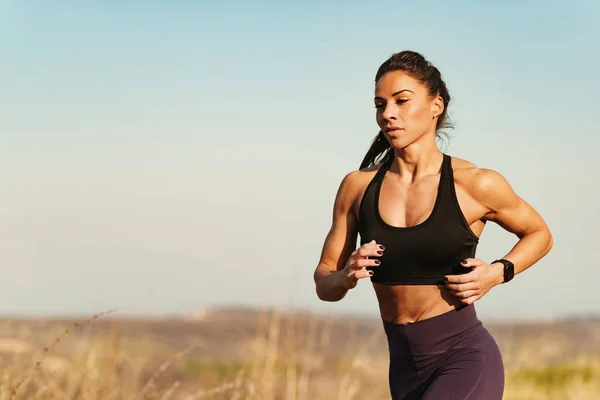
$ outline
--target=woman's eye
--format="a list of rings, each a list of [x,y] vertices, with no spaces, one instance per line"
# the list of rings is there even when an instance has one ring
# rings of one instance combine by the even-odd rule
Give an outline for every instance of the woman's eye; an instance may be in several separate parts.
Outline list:
[[[401,105],[407,102],[409,100],[407,99],[397,99],[396,102],[396,104]],[[385,104],[383,103],[376,103],[375,106],[376,109],[381,109],[385,108]]]

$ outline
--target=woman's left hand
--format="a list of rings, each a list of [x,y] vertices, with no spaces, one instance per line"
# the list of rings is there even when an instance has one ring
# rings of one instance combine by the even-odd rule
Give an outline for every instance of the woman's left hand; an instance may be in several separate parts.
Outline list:
[[[460,263],[463,267],[473,269],[469,273],[460,275],[449,275],[445,277],[446,286],[450,291],[454,295],[460,299],[463,304],[471,304],[480,299],[495,286],[503,282],[503,265],[500,263],[490,265],[477,258],[469,258]]]

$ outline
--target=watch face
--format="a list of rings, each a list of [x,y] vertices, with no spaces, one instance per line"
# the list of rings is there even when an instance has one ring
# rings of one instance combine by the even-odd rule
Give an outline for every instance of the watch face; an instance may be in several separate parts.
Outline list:
[[[501,259],[496,261],[502,263],[504,266],[504,281],[505,283],[511,280],[514,276],[514,265],[513,263],[509,261],[504,259]]]
[[[504,272],[505,277],[505,281],[507,281],[511,280],[514,276],[514,265],[510,262],[506,261],[504,265],[505,265]]]

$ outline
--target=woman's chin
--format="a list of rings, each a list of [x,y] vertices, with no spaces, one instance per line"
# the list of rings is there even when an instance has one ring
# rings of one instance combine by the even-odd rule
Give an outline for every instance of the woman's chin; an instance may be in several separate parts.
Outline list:
[[[392,148],[393,148],[396,150],[402,150],[406,148],[410,143],[409,141],[400,139],[401,138],[394,138],[389,141]]]

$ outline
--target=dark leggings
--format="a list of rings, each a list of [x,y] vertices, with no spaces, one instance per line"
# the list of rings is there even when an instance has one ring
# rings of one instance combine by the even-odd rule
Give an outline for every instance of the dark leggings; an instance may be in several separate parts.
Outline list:
[[[389,382],[392,400],[502,400],[504,386],[504,370],[500,351],[495,341],[477,317],[474,306],[470,305],[432,318],[408,324],[395,324],[387,321],[383,321],[390,351]]]

